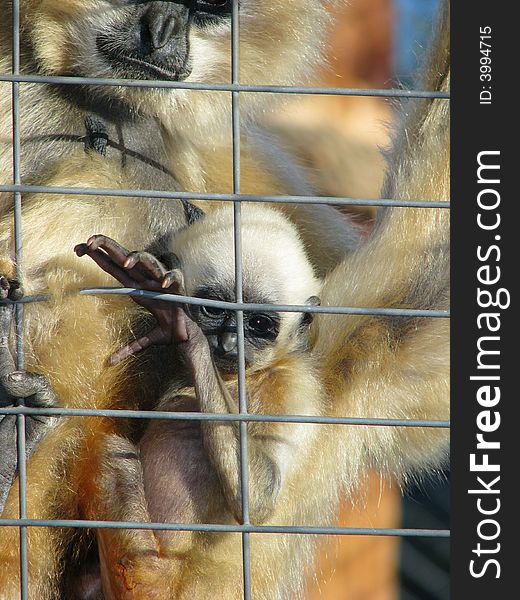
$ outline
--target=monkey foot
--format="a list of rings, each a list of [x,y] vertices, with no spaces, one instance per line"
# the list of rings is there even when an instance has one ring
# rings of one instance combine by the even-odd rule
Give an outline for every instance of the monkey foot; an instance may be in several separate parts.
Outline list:
[[[5,355],[8,350],[4,347],[0,347],[0,407],[6,407],[15,406],[23,398],[25,406],[39,408],[56,406],[57,399],[50,385],[44,376],[30,372],[20,371],[14,371],[7,373],[1,373],[1,369],[6,367]],[[2,459],[0,463],[0,514],[2,514],[9,492],[18,472],[18,455],[17,443],[18,437],[17,416],[13,414],[0,415],[0,455]],[[58,421],[58,417],[38,414],[25,416],[25,456],[29,457],[45,435]]]
[[[148,557],[139,556],[137,560],[131,561],[126,558],[121,559],[113,570],[111,586],[116,588],[118,598],[123,598],[126,600],[138,600],[144,598],[152,600],[167,600],[173,597],[169,584],[169,571],[164,569],[170,565],[158,557],[146,556]]]
[[[106,125],[98,116],[90,115],[85,118],[85,126],[86,130],[85,145],[85,150],[93,150],[103,156],[106,154],[106,149],[109,140]]]
[[[25,405],[37,407],[51,407],[57,404],[55,395],[48,381],[43,375],[26,371],[16,370],[14,360],[9,349],[9,338],[13,313],[13,305],[0,305],[0,406],[7,406],[13,404],[20,399],[26,399]]]
[[[7,277],[0,275],[0,301],[8,299],[13,301],[20,300],[23,295],[20,284],[17,280],[13,279],[8,279]]]
[[[46,377],[40,374],[24,371],[13,371],[5,375],[0,376],[0,405],[13,404],[13,400],[25,399],[25,404],[29,406],[42,408],[45,407],[54,407],[57,403],[55,394]]]

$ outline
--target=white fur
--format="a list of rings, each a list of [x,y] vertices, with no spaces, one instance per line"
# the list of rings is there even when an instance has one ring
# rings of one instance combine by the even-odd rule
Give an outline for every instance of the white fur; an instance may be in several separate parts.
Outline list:
[[[320,284],[306,255],[302,241],[294,225],[279,212],[264,205],[243,204],[241,210],[243,282],[244,298],[248,302],[247,294],[253,292],[275,304],[305,304],[309,297],[319,295]],[[232,205],[225,205],[176,235],[172,243],[172,251],[179,257],[184,275],[187,294],[193,294],[199,286],[223,285],[234,291],[235,286],[234,214]],[[289,325],[299,318],[298,313],[287,313],[283,321]]]

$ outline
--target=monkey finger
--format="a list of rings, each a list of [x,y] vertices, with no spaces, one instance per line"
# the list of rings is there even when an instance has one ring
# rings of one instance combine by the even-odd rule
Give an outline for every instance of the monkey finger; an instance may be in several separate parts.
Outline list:
[[[124,267],[128,269],[132,269],[139,266],[147,273],[158,281],[162,280],[166,273],[166,269],[162,263],[152,254],[142,251],[130,252],[124,263]]]
[[[171,335],[162,328],[160,327],[156,327],[144,336],[130,343],[120,350],[111,355],[109,359],[109,364],[116,365],[126,358],[136,354],[153,345],[166,345],[172,343]]]
[[[40,374],[26,371],[13,371],[0,378],[0,389],[13,398],[22,399],[26,399],[26,405],[34,407],[53,407],[57,405],[57,398],[51,386],[46,377]]]
[[[155,279],[161,279],[165,269],[158,259],[149,253],[136,251],[131,252],[113,239],[100,233],[90,237],[86,244],[90,250],[104,250],[118,266],[127,269],[130,275],[137,281],[142,283],[151,276]]]
[[[74,251],[78,257],[82,257],[87,254],[88,254],[89,250],[89,246],[84,243],[80,243],[82,244],[78,244],[74,247]]]
[[[7,298],[10,289],[10,285],[8,280],[4,276],[0,276],[0,300],[3,300]]]
[[[169,292],[176,294],[184,295],[185,290],[184,287],[184,279],[182,271],[179,269],[173,269],[166,272],[162,280],[161,287],[164,289],[168,289]]]
[[[93,250],[103,249],[108,253],[115,262],[122,266],[130,252],[120,244],[110,237],[100,234],[96,234],[87,239],[87,245]]]
[[[181,343],[188,341],[189,337],[187,325],[187,320],[186,315],[184,311],[181,307],[176,307],[176,310],[174,312],[173,325],[173,329],[174,335],[176,342]]]
[[[165,336],[169,339],[178,343],[186,342],[189,338],[186,322],[187,319],[185,311],[184,305],[179,302],[172,302],[154,299],[155,298],[136,299],[140,304],[149,310],[156,319],[160,328],[165,332]]]
[[[141,281],[146,277],[141,269],[132,269],[132,265],[127,265],[127,258],[133,254],[113,239],[107,236],[101,234],[97,234],[92,236],[88,239],[86,244],[91,251],[97,251],[101,250],[105,252],[117,266],[127,269],[136,281]]]
[[[11,324],[13,315],[13,309],[12,305],[0,305],[0,381],[3,376],[15,370],[15,364],[9,348],[9,336],[11,328]],[[1,383],[0,386],[0,404],[2,395],[1,390]]]
[[[169,270],[180,269],[180,262],[179,258],[175,253],[171,252],[163,252],[159,257],[159,259],[164,266]]]
[[[11,324],[13,317],[13,305],[9,304],[2,304],[0,307],[0,339],[5,341],[7,345],[7,338],[9,335],[11,328]]]
[[[140,288],[142,282],[135,279],[128,273],[128,271],[116,264],[109,255],[100,250],[93,249],[85,244],[80,244],[73,249],[79,257],[87,255],[103,270],[121,283],[124,287]]]

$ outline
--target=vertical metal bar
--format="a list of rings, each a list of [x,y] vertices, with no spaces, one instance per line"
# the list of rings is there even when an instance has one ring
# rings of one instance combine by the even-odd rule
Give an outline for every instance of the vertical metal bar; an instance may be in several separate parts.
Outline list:
[[[26,460],[25,415],[17,415],[16,427],[17,431],[17,455],[19,482],[19,514],[22,519],[27,518]],[[15,186],[21,184],[20,153],[20,106],[19,83],[13,82],[12,87],[13,168],[13,182]],[[16,269],[16,278],[21,279],[22,241],[22,232],[21,219],[22,201],[20,192],[15,192],[13,196],[14,212],[14,234]],[[13,0],[12,7],[12,72],[15,76],[20,74],[20,0]],[[27,543],[27,530],[26,526],[20,526],[20,590],[22,600],[28,600],[28,566]],[[17,304],[15,311],[16,341],[16,369],[24,369],[23,338],[23,305]]]
[[[240,123],[239,92],[234,91],[231,98],[232,102],[232,138],[233,160],[233,194],[239,194],[241,189],[240,147]],[[242,500],[242,519],[244,524],[250,524],[249,509],[248,445],[247,432],[247,422],[239,422],[240,443],[241,496]],[[239,413],[244,414],[248,413],[247,406],[245,372],[244,329],[244,321],[243,310],[236,312],[237,328]],[[235,285],[236,301],[242,303],[243,297],[242,263],[241,240],[241,202],[234,202],[234,236],[235,258]],[[231,58],[232,84],[239,84],[239,9],[238,0],[233,0],[232,13],[231,46]],[[245,600],[251,600],[250,538],[250,534],[245,531],[242,535],[242,547],[244,596]]]
[[[20,158],[20,120],[19,83],[13,81],[12,86],[12,120],[13,142],[13,181],[14,185],[21,185]],[[13,192],[14,216],[14,235],[16,266],[16,275],[19,280],[21,276],[22,244],[21,205],[21,193]],[[12,72],[18,76],[20,69],[20,40],[19,36],[20,28],[20,15],[19,0],[14,0],[12,5],[13,43]],[[17,335],[17,369],[23,369],[23,336]],[[18,304],[16,307],[16,316],[17,334],[21,319],[21,311],[24,305]]]

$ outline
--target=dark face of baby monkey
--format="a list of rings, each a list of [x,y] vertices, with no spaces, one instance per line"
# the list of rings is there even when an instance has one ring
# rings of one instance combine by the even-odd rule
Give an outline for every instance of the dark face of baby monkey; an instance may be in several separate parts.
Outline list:
[[[216,365],[219,370],[225,372],[235,372],[238,365],[238,340],[237,317],[236,311],[210,306],[199,306],[193,305],[188,308],[190,316],[199,326],[207,339]],[[243,317],[244,329],[244,355],[246,367],[258,363],[257,356],[276,346],[283,316],[279,313],[271,312],[246,312]],[[234,301],[232,294],[234,290],[216,286],[209,287],[205,286],[196,291],[196,296],[205,299]]]

